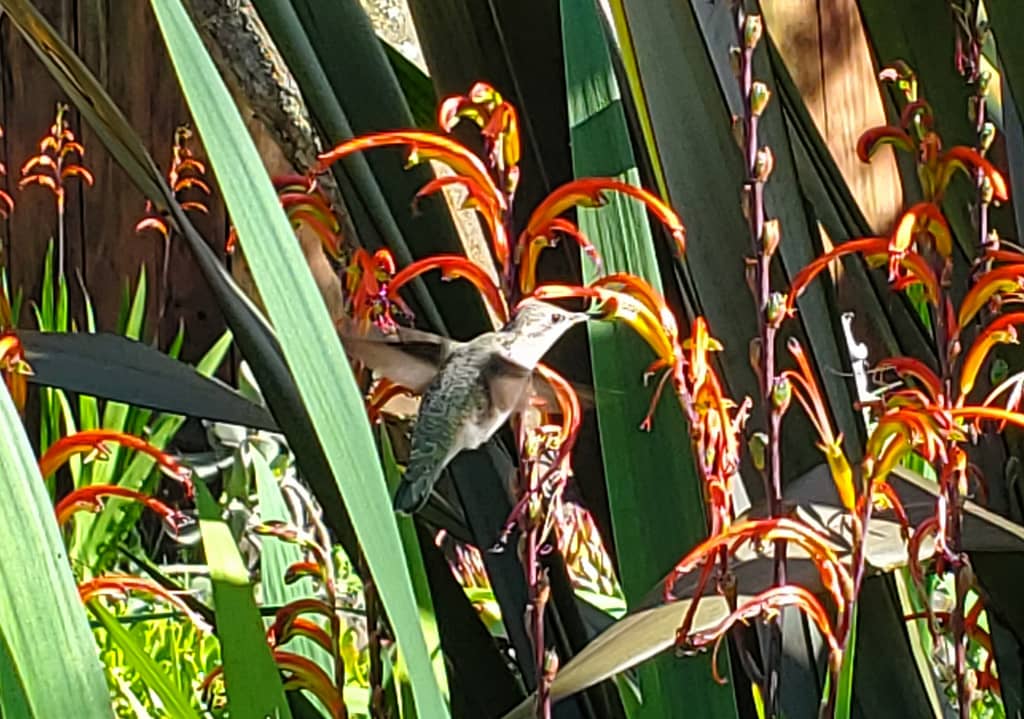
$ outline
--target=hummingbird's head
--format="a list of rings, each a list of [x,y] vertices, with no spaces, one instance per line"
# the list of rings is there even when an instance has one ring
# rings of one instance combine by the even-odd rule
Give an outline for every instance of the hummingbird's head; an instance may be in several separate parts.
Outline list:
[[[529,297],[520,303],[513,318],[502,330],[502,334],[510,339],[509,349],[515,360],[526,366],[532,366],[536,364],[565,331],[589,318],[585,313],[569,311],[552,304]]]

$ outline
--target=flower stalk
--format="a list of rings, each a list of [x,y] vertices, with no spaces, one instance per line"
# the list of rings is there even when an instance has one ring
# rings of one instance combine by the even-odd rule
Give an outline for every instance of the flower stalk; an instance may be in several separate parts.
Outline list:
[[[764,31],[762,16],[746,12],[744,1],[739,0],[733,5],[737,46],[733,51],[737,65],[737,76],[743,98],[742,134],[741,143],[746,174],[743,191],[744,214],[747,220],[753,258],[748,261],[748,276],[757,309],[759,334],[750,353],[759,384],[760,402],[767,427],[767,452],[763,472],[770,516],[779,517],[782,513],[781,451],[780,441],[781,420],[788,406],[791,389],[787,380],[776,373],[776,333],[784,315],[774,310],[770,274],[771,262],[779,240],[777,219],[767,223],[764,196],[765,184],[773,170],[774,156],[770,147],[759,145],[759,120],[770,101],[771,93],[765,83],[754,79],[753,58]],[[778,715],[779,674],[781,659],[781,630],[777,620],[769,623],[769,643],[763,676],[765,681],[764,692],[766,707],[772,716]],[[786,584],[786,540],[775,541],[773,556],[774,585],[779,588]]]

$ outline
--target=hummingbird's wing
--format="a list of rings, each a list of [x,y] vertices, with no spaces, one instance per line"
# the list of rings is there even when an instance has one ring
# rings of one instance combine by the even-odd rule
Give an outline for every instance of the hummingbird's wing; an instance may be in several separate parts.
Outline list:
[[[392,334],[385,334],[375,329],[361,333],[341,331],[339,335],[347,354],[388,379],[421,394],[429,385],[450,353],[459,343],[428,332],[402,327]]]
[[[517,411],[523,408],[525,401],[529,399],[530,390],[533,385],[534,370],[501,355],[495,355],[484,369],[483,379],[487,387],[489,398],[492,408],[502,413]]]

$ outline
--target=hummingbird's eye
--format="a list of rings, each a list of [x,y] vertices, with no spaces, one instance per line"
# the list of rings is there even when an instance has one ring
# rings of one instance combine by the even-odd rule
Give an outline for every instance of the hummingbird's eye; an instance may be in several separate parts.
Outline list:
[[[559,313],[555,313],[550,317],[554,323],[559,323],[563,322],[566,318],[563,314]]]

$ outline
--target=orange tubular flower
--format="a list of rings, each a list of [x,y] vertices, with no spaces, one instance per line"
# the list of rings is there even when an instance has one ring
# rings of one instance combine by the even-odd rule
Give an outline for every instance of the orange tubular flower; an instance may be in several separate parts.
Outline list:
[[[910,378],[922,384],[926,390],[932,402],[938,404],[942,395],[941,381],[934,371],[919,359],[908,357],[891,357],[881,360],[876,366],[876,370],[892,370],[902,379]]]
[[[526,228],[520,236],[518,245],[523,246],[533,237],[543,233],[549,222],[574,207],[600,207],[607,203],[606,193],[612,191],[626,194],[644,203],[651,212],[669,229],[675,242],[677,254],[682,255],[685,250],[685,229],[678,215],[658,197],[647,191],[624,182],[607,178],[581,178],[565,184],[554,190],[535,208],[528,221]]]
[[[1024,264],[1013,264],[999,267],[983,274],[971,287],[961,304],[958,316],[958,330],[962,331],[971,321],[974,317],[990,300],[999,295],[1014,293],[1024,290]]]
[[[13,199],[7,191],[0,190],[0,214],[4,219],[8,218],[14,209],[14,203]],[[0,176],[7,176],[6,164],[0,162]],[[4,137],[4,131],[0,126],[0,138]]]
[[[1004,177],[989,161],[984,158],[974,149],[964,146],[954,146],[944,153],[939,161],[938,187],[942,193],[957,169],[961,170],[973,179],[979,171],[991,182],[994,198],[1002,202],[1008,201],[1008,187]]]
[[[186,522],[185,516],[158,500],[138,491],[115,485],[100,484],[80,488],[66,495],[55,507],[56,521],[59,526],[66,524],[74,514],[80,511],[99,512],[103,507],[103,499],[107,497],[115,497],[134,501],[142,504],[160,516],[170,531],[175,534]]]
[[[435,178],[422,187],[415,197],[416,200],[441,190],[446,187],[459,186],[466,190],[468,194],[462,205],[462,209],[475,209],[483,217],[491,236],[495,258],[502,268],[506,268],[510,257],[510,243],[505,226],[502,220],[500,208],[496,205],[492,196],[470,178],[458,175]]]
[[[531,293],[536,285],[536,268],[540,253],[543,249],[556,246],[558,234],[565,235],[574,240],[600,269],[602,265],[602,260],[596,248],[574,223],[562,218],[556,218],[549,221],[547,225],[536,235],[529,237],[524,233],[520,236],[515,255],[516,261],[520,263],[519,275],[520,289],[524,295]]]
[[[292,563],[286,570],[284,576],[284,580],[286,584],[291,584],[303,578],[311,578],[320,583],[325,584],[330,580],[324,566],[317,562],[303,560]]]
[[[285,689],[302,689],[310,692],[328,708],[332,719],[337,719],[347,715],[341,694],[321,667],[311,660],[297,654],[276,648],[272,654],[275,662],[280,670],[286,673],[284,685]],[[223,676],[223,666],[218,666],[208,673],[202,682],[201,690],[204,694],[209,693],[214,683]]]
[[[834,434],[826,403],[822,396],[813,372],[799,342],[794,338],[789,339],[788,348],[798,365],[799,371],[788,370],[781,374],[793,382],[794,394],[804,409],[815,428],[821,441],[816,445],[824,454],[841,501],[844,507],[851,512],[855,512],[857,502],[852,470],[842,448],[843,434]]]
[[[627,273],[614,273],[594,281],[590,286],[605,288],[611,290],[623,292],[634,297],[639,300],[654,314],[658,317],[665,332],[672,342],[678,343],[680,335],[678,324],[675,315],[668,306],[664,298],[645,280],[638,276]],[[701,317],[697,321],[703,321]]]
[[[1013,424],[1024,429],[1024,413],[992,407],[969,405],[964,407],[959,407],[948,410],[951,416],[956,417],[972,418],[977,422],[984,420],[995,420]],[[942,408],[931,408],[941,412]]]
[[[835,260],[843,256],[856,253],[864,256],[869,266],[875,267],[890,261],[890,250],[891,238],[871,237],[844,242],[831,251],[820,256],[807,265],[793,278],[786,305],[786,313],[792,316],[796,302],[811,282]],[[929,301],[935,306],[938,302],[938,282],[933,272],[921,255],[911,251],[905,251],[898,259],[898,264],[910,274],[905,277],[894,277],[890,266],[890,279],[898,290],[909,284],[920,283],[924,286]]]
[[[441,270],[443,279],[448,280],[459,278],[468,280],[481,294],[504,324],[508,319],[509,312],[502,293],[484,269],[464,256],[448,254],[441,254],[427,257],[414,262],[399,272],[392,278],[387,290],[388,297],[393,300],[397,299],[399,289],[416,277],[428,271],[436,269]]]
[[[890,126],[878,126],[865,131],[859,138],[856,149],[857,156],[863,162],[868,163],[879,148],[887,144],[906,152],[914,152],[914,142],[911,136],[898,127]]]
[[[389,251],[385,249],[379,250],[372,255],[363,248],[356,248],[344,274],[344,283],[347,294],[347,309],[365,331],[372,322],[385,332],[391,331],[396,326],[392,313],[392,304],[402,304],[388,300],[386,288],[395,271],[394,263]]]
[[[769,617],[776,615],[783,608],[789,606],[797,607],[816,623],[830,650],[830,670],[835,671],[838,667],[839,656],[841,652],[838,640],[835,636],[827,612],[815,596],[807,589],[798,585],[787,584],[769,589],[743,602],[733,612],[718,623],[703,631],[677,637],[677,646],[682,648],[691,647],[700,647],[719,642],[737,621],[744,621],[758,616]]]
[[[410,147],[409,164],[414,165],[426,160],[436,160],[449,166],[458,174],[465,176],[477,184],[501,211],[507,210],[507,204],[504,196],[491,179],[487,169],[478,157],[458,142],[437,134],[420,131],[407,130],[378,133],[359,137],[343,142],[331,150],[318,156],[319,163],[315,171],[319,174],[325,171],[335,162],[357,152],[380,147],[405,146]]]
[[[924,201],[916,204],[904,213],[897,225],[889,245],[890,255],[897,261],[909,250],[917,244],[919,238],[925,238],[934,245],[937,252],[944,257],[949,257],[952,251],[952,234],[944,215],[935,203]],[[895,267],[891,271],[891,278],[894,274]]]
[[[513,193],[517,177],[517,167],[520,157],[520,147],[518,115],[513,105],[504,101],[500,93],[487,83],[477,81],[465,96],[451,96],[442,101],[438,114],[438,124],[446,132],[451,132],[460,119],[470,120],[480,127],[488,159],[495,168],[504,175],[506,193]]]
[[[312,641],[328,652],[333,652],[333,643],[327,632],[314,621],[298,616],[290,615],[286,617],[279,616],[267,631],[267,642],[273,647],[279,647],[296,637],[303,637]]]
[[[87,461],[94,458],[105,459],[110,457],[109,444],[113,443],[145,454],[152,458],[166,475],[181,483],[185,489],[187,496],[191,497],[193,490],[190,470],[179,463],[177,459],[138,437],[113,430],[95,429],[76,433],[63,438],[54,443],[39,460],[39,470],[44,479],[51,475],[73,455],[88,454]]]
[[[563,377],[543,363],[538,363],[537,372],[550,386],[558,404],[558,409],[562,416],[560,440],[563,446],[573,444],[579,429],[582,417],[582,408],[577,394],[569,382]]]
[[[384,378],[380,378],[374,385],[365,401],[371,424],[378,424],[382,418],[382,409],[390,400],[403,395],[412,397],[416,394],[409,389]]]
[[[7,331],[0,334],[0,374],[2,374],[13,402],[19,414],[23,413],[27,398],[27,378],[34,373],[25,359],[23,346],[14,331]]]
[[[641,301],[629,294],[595,286],[587,287],[550,284],[539,286],[532,296],[543,300],[577,298],[591,299],[600,302],[599,312],[603,320],[622,320],[632,327],[653,349],[658,358],[648,371],[652,372],[662,368],[675,366],[681,356],[681,349],[668,334],[656,315]]]
[[[664,598],[666,602],[675,601],[673,590],[675,582],[698,567],[705,566],[722,548],[733,554],[745,543],[761,546],[779,540],[790,542],[806,552],[815,563],[825,587],[833,598],[839,611],[843,611],[846,603],[852,598],[853,586],[852,578],[830,544],[808,526],[796,520],[781,517],[738,522],[719,533],[708,538],[688,553],[676,566],[665,581]]]
[[[962,405],[974,386],[978,372],[992,348],[997,344],[1019,344],[1018,333],[1013,325],[1024,324],[1024,312],[1015,312],[999,316],[981,331],[964,356],[960,377],[960,396],[957,404]]]
[[[110,574],[91,579],[78,585],[77,589],[80,599],[84,603],[101,596],[121,598],[127,598],[129,594],[145,594],[163,601],[169,604],[189,618],[196,627],[202,631],[207,632],[211,630],[202,617],[195,612],[174,592],[170,591],[151,579],[129,574]]]

